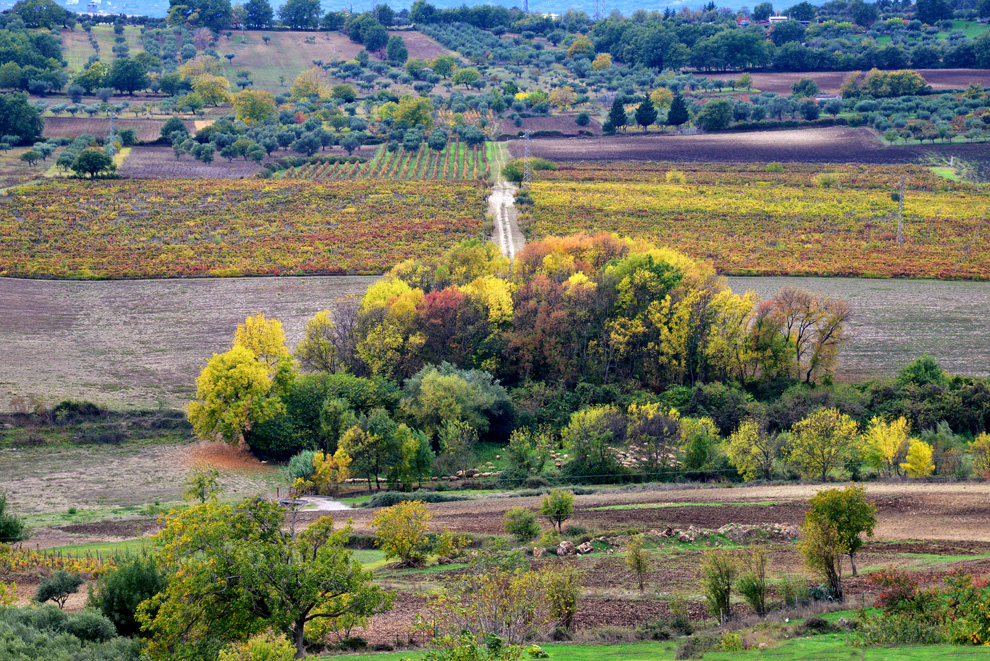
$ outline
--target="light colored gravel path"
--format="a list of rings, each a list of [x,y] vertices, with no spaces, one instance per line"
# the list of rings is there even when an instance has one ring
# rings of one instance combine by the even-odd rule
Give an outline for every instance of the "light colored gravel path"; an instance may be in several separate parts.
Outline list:
[[[492,193],[488,200],[490,214],[494,220],[493,240],[499,247],[502,253],[512,261],[525,244],[525,239],[517,223],[517,210],[514,205],[514,195],[516,188],[513,184],[503,179],[501,173],[502,168],[506,163],[506,152],[505,145],[497,142],[494,147],[493,158],[493,164],[494,184]]]

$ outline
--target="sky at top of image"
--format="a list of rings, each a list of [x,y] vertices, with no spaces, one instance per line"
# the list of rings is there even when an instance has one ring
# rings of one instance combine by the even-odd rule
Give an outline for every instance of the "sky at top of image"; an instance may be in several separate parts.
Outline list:
[[[111,14],[145,15],[155,17],[164,17],[168,13],[169,0],[96,0],[99,13]],[[662,11],[667,8],[678,10],[683,7],[699,9],[706,3],[702,0],[626,0],[620,1],[604,0],[604,9],[607,14],[617,10],[626,16],[639,9]],[[561,14],[569,10],[585,11],[590,17],[594,12],[595,0],[529,0],[530,13],[550,13]],[[409,9],[413,0],[397,0],[385,2],[380,0],[320,0],[323,11],[336,10],[368,11],[378,4],[387,4],[395,10]],[[470,6],[485,4],[502,6],[510,8],[523,6],[522,0],[488,0],[484,2],[465,2],[461,0],[431,0],[430,4],[440,8],[453,8],[466,4]],[[716,6],[737,10],[744,6],[751,8],[761,0],[716,0]],[[54,0],[71,11],[86,12],[89,0]],[[0,0],[0,10],[10,8],[16,0]],[[285,0],[268,0],[276,10]],[[799,0],[773,4],[784,7],[796,4]],[[822,4],[816,0],[810,4]]]

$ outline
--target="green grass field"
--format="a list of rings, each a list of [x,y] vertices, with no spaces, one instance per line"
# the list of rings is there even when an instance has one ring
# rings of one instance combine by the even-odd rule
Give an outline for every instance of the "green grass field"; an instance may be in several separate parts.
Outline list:
[[[81,27],[77,27],[74,31],[62,30],[62,39],[63,57],[68,64],[68,69],[73,72],[81,71],[91,55],[97,54],[102,62],[110,63],[117,58],[112,50],[115,43],[115,35],[111,25],[94,25],[91,30],[100,48],[98,54],[89,43],[88,34]],[[143,50],[141,42],[140,28],[136,26],[125,26],[124,37],[130,49],[130,53],[132,57]]]

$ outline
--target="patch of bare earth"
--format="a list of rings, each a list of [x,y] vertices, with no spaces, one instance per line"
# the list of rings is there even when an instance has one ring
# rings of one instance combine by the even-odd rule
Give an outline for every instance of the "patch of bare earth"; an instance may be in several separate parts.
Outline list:
[[[812,78],[823,93],[837,94],[843,82],[851,72],[845,71],[839,72],[804,72],[752,73],[753,82],[752,87],[759,90],[785,95],[791,94],[793,84],[803,78]],[[950,89],[965,89],[971,82],[986,86],[990,85],[990,70],[976,69],[918,69],[918,73],[925,79],[932,88],[937,90]]]
[[[831,127],[785,130],[684,135],[671,132],[643,134],[630,132],[622,135],[570,139],[538,138],[531,140],[531,155],[557,161],[577,160],[596,161],[746,162],[776,162],[896,164],[921,162],[929,155],[951,154],[958,158],[981,161],[990,160],[990,151],[982,144],[883,146],[873,131],[867,128]],[[515,159],[524,155],[524,144],[519,139],[509,142],[510,153]]]
[[[229,161],[216,155],[214,161],[208,164],[195,159],[189,155],[184,155],[178,160],[170,146],[141,146],[133,148],[120,171],[121,175],[130,178],[157,179],[241,179],[253,177],[261,168],[260,164],[240,158]]]

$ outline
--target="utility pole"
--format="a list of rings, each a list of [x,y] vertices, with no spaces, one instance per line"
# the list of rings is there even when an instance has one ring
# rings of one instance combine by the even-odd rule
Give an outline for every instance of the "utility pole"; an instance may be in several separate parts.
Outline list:
[[[525,131],[524,164],[523,189],[530,190],[532,179],[532,172],[530,152],[530,131]]]
[[[898,218],[897,241],[898,246],[904,244],[904,189],[905,177],[901,175],[898,199]]]

